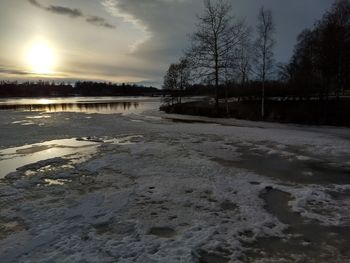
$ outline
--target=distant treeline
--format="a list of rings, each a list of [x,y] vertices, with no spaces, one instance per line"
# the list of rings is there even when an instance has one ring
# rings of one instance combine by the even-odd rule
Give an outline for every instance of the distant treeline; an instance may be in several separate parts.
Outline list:
[[[58,97],[81,96],[150,96],[157,95],[160,91],[153,87],[148,87],[132,84],[118,84],[98,82],[76,82],[74,85],[65,83],[45,82],[46,81],[20,83],[16,82],[10,82],[2,81],[0,84],[0,97],[6,98],[7,97]]]
[[[329,100],[333,99],[340,100],[344,97],[350,96],[350,85],[341,89],[341,91],[335,90],[331,90],[327,93],[327,97],[323,95],[323,89],[321,85],[320,86],[314,85],[306,90],[300,88],[298,84],[291,82],[286,82],[278,80],[272,80],[270,81],[266,81],[265,86],[265,95],[266,99],[277,99],[281,101],[294,100]],[[219,98],[224,99],[227,92],[228,98],[234,98],[238,100],[261,100],[261,82],[257,80],[253,81],[249,81],[243,84],[232,82],[225,85],[219,85]],[[189,85],[183,90],[163,90],[165,94],[169,94],[173,97],[206,96],[211,96],[215,90],[215,85],[195,84],[193,85]]]

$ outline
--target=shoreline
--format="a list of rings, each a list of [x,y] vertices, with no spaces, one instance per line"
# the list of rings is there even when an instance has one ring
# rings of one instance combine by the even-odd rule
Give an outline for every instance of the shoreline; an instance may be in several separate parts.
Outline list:
[[[206,101],[185,102],[180,104],[166,105],[161,105],[160,110],[168,114],[173,114],[187,116],[193,116],[204,117],[214,119],[234,119],[245,122],[245,121],[261,123],[274,123],[278,124],[314,126],[319,127],[325,126],[338,127],[350,127],[350,120],[348,117],[348,113],[350,113],[350,102],[346,100],[341,102],[335,101],[331,102],[335,105],[340,104],[336,109],[328,108],[326,117],[317,117],[325,111],[319,101],[312,101],[308,102],[304,101],[291,101],[283,102],[271,101],[266,103],[266,115],[263,121],[261,120],[260,111],[260,101],[236,102],[229,102],[229,114],[226,113],[224,108],[225,104],[224,103],[220,103],[219,113],[216,114],[215,105]]]

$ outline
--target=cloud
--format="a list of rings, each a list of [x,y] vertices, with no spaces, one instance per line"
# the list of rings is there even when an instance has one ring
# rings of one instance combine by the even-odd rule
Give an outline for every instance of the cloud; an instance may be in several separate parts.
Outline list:
[[[115,21],[122,21],[121,32],[123,28],[131,29],[126,32],[133,35],[133,47],[129,54],[125,54],[128,58],[124,64],[117,61],[111,63],[120,63],[120,67],[124,67],[128,69],[124,71],[118,69],[99,66],[103,71],[128,75],[136,75],[141,78],[156,80],[160,82],[170,63],[176,62],[183,52],[189,45],[188,35],[194,31],[197,22],[196,15],[203,13],[203,0],[94,0],[102,5],[108,13],[115,17]],[[275,18],[277,30],[276,37],[277,42],[276,49],[276,61],[288,61],[292,53],[297,34],[306,27],[311,27],[316,19],[320,18],[326,9],[330,6],[332,1],[326,0],[297,0],[291,1],[269,0],[229,0],[233,7],[233,14],[239,19],[244,19],[255,32],[256,20],[260,6],[265,5],[266,8],[271,9]],[[83,14],[79,19],[84,19],[86,23],[96,26],[100,26],[108,28],[115,28],[102,17]],[[44,0],[27,0],[33,5],[47,11]],[[89,1],[84,0],[66,1],[77,3],[83,6]],[[107,46],[116,44],[112,42],[103,44]],[[138,64],[137,70],[133,67]],[[152,66],[152,72],[148,71]],[[126,67],[132,64],[130,68]]]
[[[28,0],[28,2],[35,6],[44,10],[55,14],[67,16],[71,18],[85,18],[86,22],[95,26],[108,28],[111,29],[117,28],[116,27],[108,22],[105,18],[97,16],[91,15],[86,15],[79,9],[53,5],[47,6],[45,6],[40,3],[36,0]]]
[[[56,6],[52,5],[50,6],[45,8],[45,10],[46,10],[53,13],[62,15],[66,15],[73,18],[79,17],[83,17],[84,16],[82,12],[78,9],[73,9],[65,7],[60,6]]]
[[[26,71],[14,69],[4,67],[0,67],[0,74],[13,75],[29,75],[32,74]]]
[[[29,2],[35,6],[42,8],[42,5],[35,0],[28,0]]]
[[[86,18],[86,22],[87,22],[96,26],[99,26],[113,29],[116,27],[113,25],[108,23],[104,18],[96,16],[90,16]]]
[[[131,59],[142,62],[143,71],[148,74],[144,74],[145,81],[150,81],[154,85],[160,87],[165,73],[170,63],[175,62],[183,55],[183,51],[188,45],[188,36],[194,29],[196,22],[196,13],[201,12],[203,0],[193,0],[189,1],[181,0],[103,0],[102,3],[108,12],[114,16],[135,27],[141,32],[138,40],[136,40],[129,55]],[[152,66],[152,73],[147,69]]]
[[[183,49],[185,49],[188,43],[188,39],[187,35],[193,31],[196,20],[196,10],[200,10],[202,6],[202,0],[185,1],[183,0],[146,0],[142,1],[136,0],[103,0],[102,3],[108,12],[114,16],[121,18],[125,21],[130,23],[145,33],[143,39],[139,41],[133,51],[133,55],[140,58],[151,61],[157,61],[161,69],[158,71],[164,71],[164,66],[181,56]]]
[[[179,0],[101,0],[103,5],[109,13],[135,25],[141,28],[147,32],[149,37],[136,47],[134,54],[136,56],[151,61],[157,61],[161,67],[166,63],[176,61],[189,44],[188,34],[194,31],[195,26],[197,22],[196,15],[203,13],[203,0],[193,0],[191,1]],[[330,0],[312,0],[308,1],[300,0],[291,1],[269,0],[231,0],[233,8],[233,15],[239,19],[245,19],[248,25],[255,29],[256,21],[259,7],[263,5],[267,8],[271,9],[275,18],[277,30],[276,39],[277,39],[276,54],[276,59],[280,61],[287,61],[291,55],[297,34],[306,27],[312,26],[315,20],[320,17],[330,4]],[[298,17],[297,21],[294,17]]]

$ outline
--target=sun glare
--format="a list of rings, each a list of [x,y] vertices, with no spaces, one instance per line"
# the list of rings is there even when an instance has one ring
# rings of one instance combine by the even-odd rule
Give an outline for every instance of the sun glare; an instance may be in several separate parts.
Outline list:
[[[53,69],[55,62],[54,52],[50,46],[44,43],[35,43],[29,50],[27,56],[28,63],[30,67],[31,72],[37,74],[51,74],[53,73]]]
[[[50,103],[50,100],[46,99],[40,99],[38,102],[39,104],[46,105]]]

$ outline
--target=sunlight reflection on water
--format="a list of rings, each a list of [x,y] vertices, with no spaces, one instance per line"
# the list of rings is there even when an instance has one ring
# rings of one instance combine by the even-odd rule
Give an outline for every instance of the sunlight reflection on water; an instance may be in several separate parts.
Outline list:
[[[78,97],[76,98],[61,98],[39,99],[4,99],[0,100],[0,110],[32,111],[41,111],[49,113],[56,112],[74,112],[97,113],[102,113],[106,114],[111,113],[139,113],[149,109],[156,109],[159,105],[159,100],[152,98],[119,98],[107,97],[97,98]]]
[[[73,154],[75,159],[77,153],[81,157],[87,156],[96,152],[98,147],[105,144],[118,145],[125,145],[138,143],[143,140],[143,135],[122,135],[114,138],[108,137],[99,138],[95,137],[88,137],[68,139],[55,140],[34,144],[0,150],[0,179],[5,177],[9,173],[14,172],[20,167],[24,168],[24,174],[28,176],[32,176],[39,172],[44,172],[47,170],[55,169],[49,163],[45,163],[43,167],[23,167],[29,165],[34,164],[40,161],[49,161],[54,158],[72,156]],[[73,168],[70,164],[61,164],[60,167]]]
[[[42,143],[38,144],[29,145],[20,147],[11,148],[0,151],[0,178],[4,177],[8,174],[15,171],[19,167],[38,162],[38,161],[45,160],[53,158],[65,156],[78,153],[82,153],[91,150],[99,144],[97,142],[89,141],[84,141],[73,139],[65,139],[63,140],[55,140]]]

